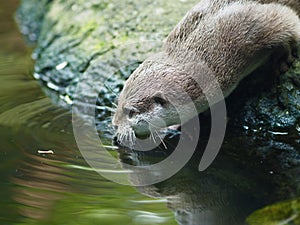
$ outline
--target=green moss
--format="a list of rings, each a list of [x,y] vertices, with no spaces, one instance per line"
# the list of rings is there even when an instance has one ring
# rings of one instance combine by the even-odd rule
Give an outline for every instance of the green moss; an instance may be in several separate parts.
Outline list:
[[[138,1],[128,0],[121,1],[115,0],[77,1],[73,0],[65,1],[60,0],[58,1],[50,1],[49,5],[39,12],[43,15],[43,21],[40,23],[39,32],[34,35],[39,35],[37,46],[35,53],[36,63],[35,72],[40,75],[41,80],[52,83],[60,87],[57,95],[67,95],[73,97],[79,78],[88,85],[95,83],[95,80],[104,78],[112,74],[106,74],[107,71],[119,71],[120,61],[122,65],[130,64],[144,60],[149,54],[157,51],[161,45],[162,41],[186,12],[190,8],[198,2],[197,0],[190,0],[182,2],[166,1],[158,1],[142,0]],[[23,0],[19,11],[29,8],[33,10],[36,4],[40,2],[39,0]],[[34,22],[35,17],[31,18],[29,14],[21,13],[19,21],[25,21],[27,25]],[[57,71],[55,67],[65,61],[68,62],[68,66],[61,70]],[[144,46],[146,41],[152,41],[152,46]],[[83,94],[87,96],[91,95],[87,89]],[[97,90],[102,90],[101,81]],[[130,74],[123,74],[122,80]],[[89,78],[81,76],[85,74],[89,74]],[[104,102],[106,102],[103,95]]]
[[[299,216],[300,208],[300,199],[296,199],[294,200],[293,200],[282,202],[272,205],[266,207],[253,213],[253,214],[248,217],[247,222],[250,225],[268,225],[289,224],[300,224],[300,214]]]

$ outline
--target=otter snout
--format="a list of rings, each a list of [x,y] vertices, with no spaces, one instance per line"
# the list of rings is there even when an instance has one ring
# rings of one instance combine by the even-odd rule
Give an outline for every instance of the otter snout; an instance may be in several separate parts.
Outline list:
[[[149,123],[146,122],[146,121],[140,120],[142,121],[139,121],[135,124],[132,125],[132,128],[134,132],[136,137],[143,139],[149,137],[151,133],[151,129]]]

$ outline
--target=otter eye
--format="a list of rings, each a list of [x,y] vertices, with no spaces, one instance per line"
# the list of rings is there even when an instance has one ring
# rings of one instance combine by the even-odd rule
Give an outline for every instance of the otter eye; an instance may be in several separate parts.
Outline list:
[[[125,107],[124,110],[124,114],[128,116],[129,119],[131,119],[134,115],[138,113],[138,110],[134,108],[129,108]]]
[[[153,98],[154,102],[162,106],[164,106],[167,102],[165,99],[160,96],[154,96]]]

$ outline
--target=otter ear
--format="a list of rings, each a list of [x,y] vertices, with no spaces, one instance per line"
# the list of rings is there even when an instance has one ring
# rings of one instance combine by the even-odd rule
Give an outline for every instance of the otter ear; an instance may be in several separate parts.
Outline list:
[[[161,105],[162,106],[166,105],[167,101],[166,97],[165,96],[162,92],[159,91],[155,93],[152,97],[153,101],[157,104]]]

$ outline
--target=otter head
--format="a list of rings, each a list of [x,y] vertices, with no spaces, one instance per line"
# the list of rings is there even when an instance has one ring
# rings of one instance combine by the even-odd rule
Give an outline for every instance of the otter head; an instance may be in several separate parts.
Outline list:
[[[148,59],[137,68],[127,81],[118,99],[118,106],[112,122],[117,129],[116,137],[121,144],[126,143],[134,143],[136,137],[142,138],[147,137],[154,131],[173,125],[177,125],[181,124],[194,116],[193,109],[195,102],[205,97],[194,79],[188,75],[182,67],[175,66],[166,60],[154,60]],[[200,102],[205,102],[201,100]]]

